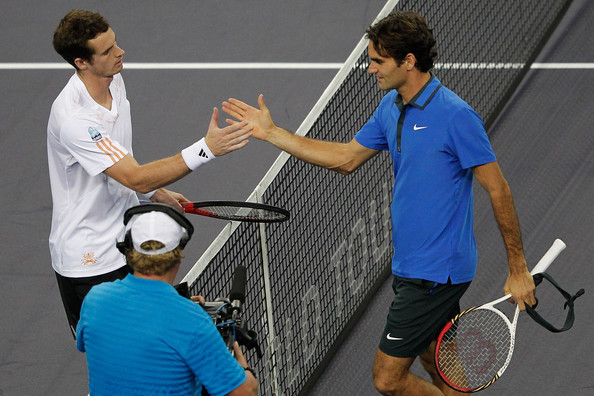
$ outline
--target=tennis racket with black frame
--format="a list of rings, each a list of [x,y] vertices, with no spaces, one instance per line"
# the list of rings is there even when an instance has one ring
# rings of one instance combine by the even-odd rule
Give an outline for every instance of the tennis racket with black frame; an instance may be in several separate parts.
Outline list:
[[[195,214],[220,219],[244,222],[267,223],[283,222],[289,219],[290,215],[289,211],[275,206],[251,202],[229,201],[206,201],[202,202],[179,202],[186,213]]]
[[[435,352],[435,362],[438,373],[445,383],[452,388],[460,392],[470,393],[482,390],[494,383],[505,371],[513,354],[518,316],[520,311],[517,305],[511,323],[506,315],[493,306],[509,299],[512,295],[507,295],[489,303],[463,311],[445,325],[437,340]],[[530,273],[533,275],[544,272],[567,245],[558,238]]]

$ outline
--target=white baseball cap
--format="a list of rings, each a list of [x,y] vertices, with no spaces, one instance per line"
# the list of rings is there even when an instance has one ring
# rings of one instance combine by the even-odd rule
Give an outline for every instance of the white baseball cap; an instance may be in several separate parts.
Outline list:
[[[151,211],[153,212],[142,213],[132,217],[126,227],[126,232],[130,231],[134,249],[139,252],[146,255],[156,255],[170,252],[179,246],[182,240],[188,238],[187,230],[171,217],[165,213],[158,211]],[[140,248],[143,243],[151,240],[160,242],[165,246],[156,250],[147,250]]]

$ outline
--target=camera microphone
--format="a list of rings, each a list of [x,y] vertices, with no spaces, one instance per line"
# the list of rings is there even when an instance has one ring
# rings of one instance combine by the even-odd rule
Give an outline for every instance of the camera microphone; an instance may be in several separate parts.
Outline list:
[[[245,300],[246,274],[246,266],[239,265],[235,270],[234,276],[230,293],[230,299],[232,308],[234,312],[241,312],[242,306]]]

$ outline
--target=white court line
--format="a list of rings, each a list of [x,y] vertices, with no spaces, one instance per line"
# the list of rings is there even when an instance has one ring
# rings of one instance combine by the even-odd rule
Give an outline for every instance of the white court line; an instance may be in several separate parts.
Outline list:
[[[130,70],[229,70],[252,69],[286,70],[307,69],[311,70],[334,69],[340,69],[344,63],[285,63],[281,62],[259,63],[184,63],[126,62],[124,68]],[[524,63],[436,63],[435,68],[438,69],[520,69],[524,67]],[[41,70],[70,69],[73,67],[63,61],[59,63],[0,63],[0,70]],[[530,68],[533,69],[594,69],[594,63],[533,63]],[[358,67],[368,67],[364,63]]]
[[[594,69],[594,63],[533,63],[531,66],[532,69]]]
[[[207,70],[217,70],[228,69],[232,70],[247,69],[339,69],[344,63],[285,63],[281,62],[259,63],[184,63],[177,62],[175,63],[163,63],[145,62],[141,63],[135,62],[124,62],[124,69],[165,70],[171,69],[178,70],[194,70],[198,69]],[[36,69],[40,70],[51,69],[69,69],[73,68],[69,64],[65,63],[0,63],[0,69],[9,70],[27,70]]]
[[[435,66],[436,69],[495,69],[521,69],[526,65],[523,63],[491,63],[483,62],[485,63],[478,62],[480,63],[436,63]]]

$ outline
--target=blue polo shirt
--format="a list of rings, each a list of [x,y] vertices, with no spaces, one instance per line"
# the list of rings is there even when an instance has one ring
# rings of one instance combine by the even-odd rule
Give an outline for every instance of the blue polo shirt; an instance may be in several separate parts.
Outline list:
[[[450,277],[453,283],[471,282],[476,272],[477,256],[473,227],[473,197],[472,186],[473,176],[471,167],[496,161],[481,118],[470,106],[442,84],[435,76],[431,75],[431,80],[404,106],[401,96],[394,90],[385,95],[372,117],[354,137],[364,147],[379,150],[389,150],[393,161],[395,182],[391,207],[394,251],[392,269],[394,275],[409,278],[419,278],[441,283],[446,283]]]
[[[129,275],[123,279],[94,286],[84,299],[77,328],[77,348],[86,354],[88,366],[90,394],[94,396],[109,395],[200,395],[203,384],[211,395],[225,395],[242,384],[246,377],[244,370],[227,349],[211,318],[198,304],[180,296],[170,284],[161,281],[144,279]]]

